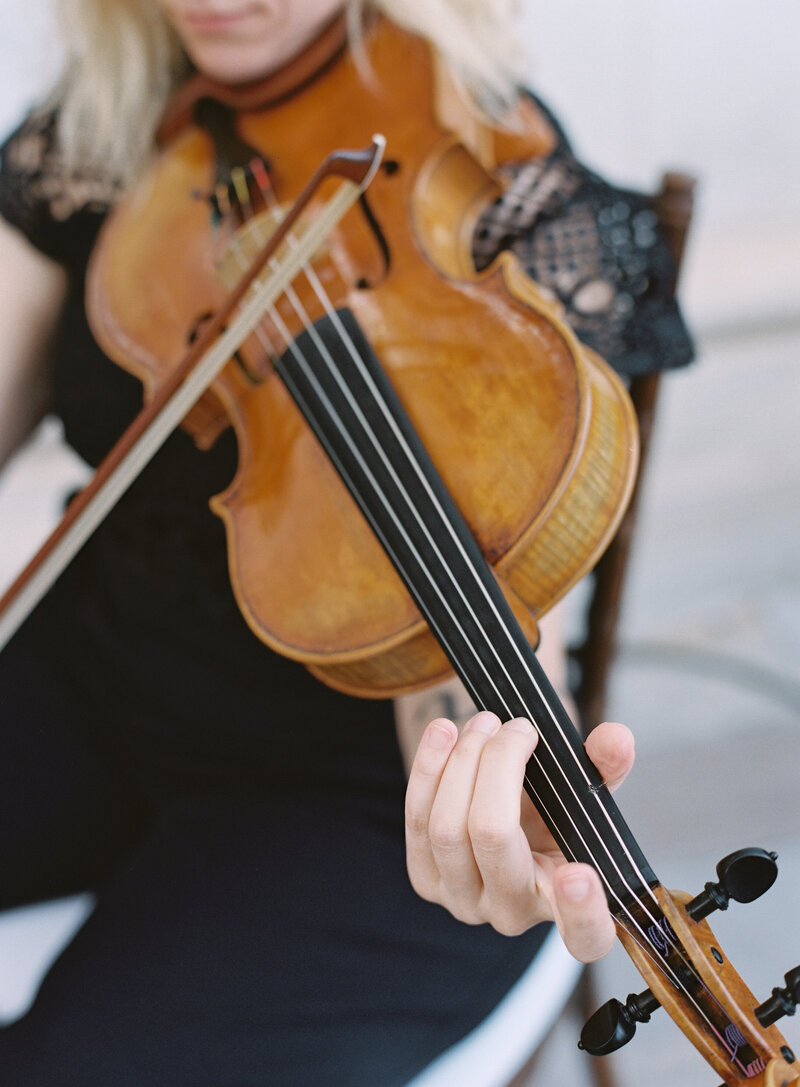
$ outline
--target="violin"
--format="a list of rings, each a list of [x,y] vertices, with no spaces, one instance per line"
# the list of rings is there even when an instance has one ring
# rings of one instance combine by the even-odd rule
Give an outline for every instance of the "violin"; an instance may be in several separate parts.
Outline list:
[[[86,301],[94,333],[109,356],[142,379],[148,403],[18,586],[8,590],[5,623],[39,579],[76,547],[174,426],[183,425],[203,450],[230,424],[239,442],[239,469],[227,490],[212,501],[226,526],[233,590],[250,627],[270,647],[307,665],[323,682],[361,697],[388,697],[457,673],[478,707],[532,719],[541,737],[525,773],[525,788],[567,857],[592,864],[600,875],[621,940],[648,985],[644,993],[605,1005],[585,1025],[580,1045],[593,1055],[612,1052],[662,1005],[728,1086],[786,1087],[800,1079],[797,1059],[774,1023],[800,997],[800,970],[761,1005],[746,988],[712,934],[705,917],[731,900],[747,901],[768,888],[777,872],[773,854],[743,849],[720,864],[719,881],[694,898],[664,890],[589,759],[574,726],[536,659],[537,617],[584,575],[614,533],[630,493],[637,455],[634,417],[623,386],[606,365],[578,342],[555,307],[504,253],[479,276],[470,260],[470,241],[479,213],[500,190],[492,167],[525,144],[525,132],[499,133],[462,123],[456,94],[426,44],[382,20],[369,27],[362,60],[343,50],[337,24],[287,82],[286,74],[240,108],[208,96],[207,83],[166,121],[164,149],[150,171],[108,221],[91,262]],[[364,143],[364,134],[380,133],[363,152],[340,151]]]

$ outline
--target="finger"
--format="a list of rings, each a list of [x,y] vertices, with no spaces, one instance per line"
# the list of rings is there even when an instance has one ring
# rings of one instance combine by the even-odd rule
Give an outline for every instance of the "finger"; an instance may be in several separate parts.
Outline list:
[[[580,961],[591,962],[607,954],[613,945],[616,933],[599,877],[591,867],[585,864],[569,863],[559,867],[552,875],[552,885],[554,900],[554,912],[564,942],[571,954]]]
[[[482,881],[474,856],[469,834],[469,815],[482,754],[487,744],[500,728],[500,719],[494,714],[484,711],[475,715],[467,722],[445,766],[431,812],[429,827],[432,851],[446,895],[445,904],[460,920],[476,921],[471,912],[481,896]]]
[[[427,899],[434,897],[439,884],[439,872],[433,855],[429,834],[429,827],[431,811],[446,763],[458,737],[457,727],[449,720],[438,718],[430,723],[423,734],[409,774],[405,806],[405,825],[407,865],[411,882],[418,894]]]
[[[525,767],[536,745],[537,734],[530,722],[523,719],[515,719],[506,723],[485,746],[479,768],[469,816],[469,832],[473,852],[483,885],[484,912],[495,928],[509,936],[522,931],[533,922],[532,912],[536,893],[535,870],[529,844],[520,824],[522,787]]]
[[[633,765],[635,756],[633,734],[622,724],[611,722],[606,722],[594,729],[587,738],[585,747],[590,759],[598,770],[605,784],[613,791],[622,783]]]

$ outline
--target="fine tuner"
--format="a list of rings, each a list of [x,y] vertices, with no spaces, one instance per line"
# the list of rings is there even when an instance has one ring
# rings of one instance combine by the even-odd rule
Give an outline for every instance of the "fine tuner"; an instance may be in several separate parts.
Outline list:
[[[706,883],[704,890],[684,905],[684,910],[692,921],[699,922],[715,911],[727,909],[730,900],[746,903],[754,901],[771,887],[777,876],[777,854],[754,847],[737,850],[723,858],[716,867],[718,881]],[[652,1015],[662,1004],[649,988],[638,994],[630,994],[624,1003],[612,998],[599,1008],[587,1021],[580,1035],[579,1048],[594,1056],[608,1055],[624,1046],[634,1035],[637,1023],[647,1023]],[[785,988],[773,988],[771,997],[754,1009],[754,1015],[763,1027],[768,1027],[784,1016],[792,1016],[800,999],[800,965],[785,974]],[[795,1055],[788,1046],[782,1046],[781,1053],[788,1065],[796,1061]],[[718,949],[712,946],[709,952],[720,964],[724,959]]]

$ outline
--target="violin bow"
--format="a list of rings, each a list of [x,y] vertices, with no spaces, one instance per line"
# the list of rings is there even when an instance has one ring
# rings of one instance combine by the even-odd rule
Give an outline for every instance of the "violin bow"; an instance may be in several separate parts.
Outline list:
[[[322,162],[282,222],[264,244],[222,306],[200,333],[188,352],[110,450],[84,489],[72,500],[59,524],[0,598],[0,651],[165,441],[222,370],[269,309],[369,185],[383,157],[385,138],[377,134],[365,150],[332,153]],[[272,258],[326,178],[339,178],[342,183],[310,222],[293,234],[294,246],[279,262]],[[259,275],[272,260],[270,271],[260,280]]]

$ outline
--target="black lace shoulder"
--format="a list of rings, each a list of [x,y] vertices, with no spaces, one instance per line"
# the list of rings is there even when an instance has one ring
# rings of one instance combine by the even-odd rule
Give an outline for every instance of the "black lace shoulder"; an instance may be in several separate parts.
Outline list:
[[[531,278],[561,301],[567,320],[581,340],[596,351],[621,373],[631,376],[683,366],[694,359],[693,344],[673,294],[674,264],[649,196],[613,186],[577,160],[559,123],[540,101],[533,98],[555,129],[558,143],[550,156],[511,164],[503,169],[504,193],[486,209],[478,225],[472,251],[478,269],[486,267],[503,248],[515,253]]]
[[[51,110],[34,110],[0,147],[0,216],[23,233],[34,246],[50,257],[69,264],[85,253],[101,222],[120,190],[119,180],[109,173],[94,169],[76,169],[68,166],[58,144],[56,114]]]

